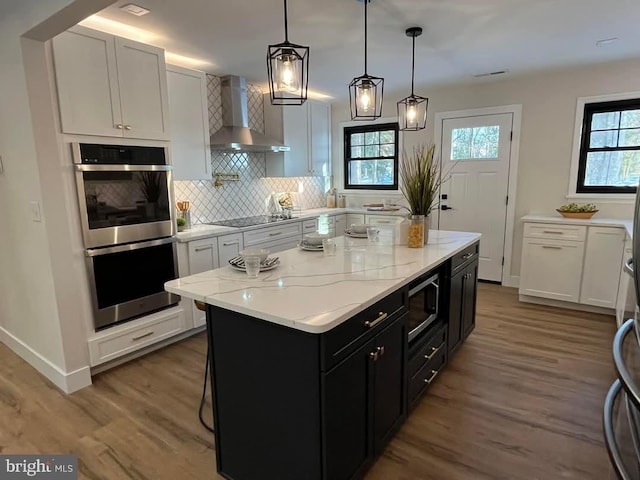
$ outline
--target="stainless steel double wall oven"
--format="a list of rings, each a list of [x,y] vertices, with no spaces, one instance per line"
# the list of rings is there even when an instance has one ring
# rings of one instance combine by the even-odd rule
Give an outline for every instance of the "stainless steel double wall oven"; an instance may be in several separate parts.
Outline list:
[[[72,143],[83,236],[91,285],[95,328],[99,329],[144,315],[178,303],[181,297],[164,291],[164,283],[177,277],[177,256],[172,201],[171,167],[167,161],[168,149],[163,147],[129,146]]]

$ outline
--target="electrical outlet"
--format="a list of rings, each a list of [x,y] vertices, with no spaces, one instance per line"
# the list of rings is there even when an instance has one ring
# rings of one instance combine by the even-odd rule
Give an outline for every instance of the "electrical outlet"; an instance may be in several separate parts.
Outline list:
[[[42,221],[41,217],[41,213],[40,206],[38,201],[31,201],[30,204],[31,219],[35,222],[40,222]]]

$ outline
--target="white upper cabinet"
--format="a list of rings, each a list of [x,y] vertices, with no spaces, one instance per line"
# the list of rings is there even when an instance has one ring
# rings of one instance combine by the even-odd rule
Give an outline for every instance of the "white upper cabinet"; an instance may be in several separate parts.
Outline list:
[[[174,180],[202,180],[211,178],[211,155],[210,151],[206,83],[206,75],[202,72],[191,70],[175,66],[167,65],[167,74],[169,110],[171,127],[171,157],[174,168],[173,173]]]
[[[169,118],[167,96],[166,66],[162,49],[113,36],[83,27],[77,26],[53,38],[53,50],[62,129],[64,133],[158,140],[169,140]]]
[[[267,154],[267,176],[277,177],[302,176],[327,176],[331,174],[330,166],[331,140],[331,108],[329,104],[310,99],[300,106],[274,106],[270,104],[268,93],[264,98],[265,122],[265,133],[282,141],[291,148],[289,152]]]

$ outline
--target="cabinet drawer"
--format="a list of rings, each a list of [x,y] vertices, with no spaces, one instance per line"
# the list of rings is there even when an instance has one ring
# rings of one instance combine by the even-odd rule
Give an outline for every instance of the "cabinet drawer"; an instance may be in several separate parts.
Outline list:
[[[458,253],[452,257],[452,269],[454,272],[463,266],[467,262],[471,261],[477,257],[479,253],[479,243],[475,243],[475,244],[468,247],[462,251]]]
[[[584,241],[586,237],[587,227],[578,225],[549,224],[533,223],[525,223],[524,230],[524,237],[537,238],[553,239],[577,241]]]
[[[404,291],[398,290],[380,301],[364,310],[322,336],[322,352],[323,369],[327,370],[344,358],[358,345],[375,332],[379,331],[387,325],[396,314],[404,311]]]
[[[189,268],[189,274],[192,275],[217,268],[218,268],[218,240],[215,238],[207,238],[188,242]]]
[[[136,325],[126,325],[114,328],[107,332],[102,332],[88,341],[90,354],[91,365],[94,366],[117,358],[178,334],[185,330],[185,319],[184,312],[181,308],[176,310],[159,312],[149,316],[150,318],[139,321],[134,321]]]
[[[409,378],[409,392],[408,397],[410,406],[416,401],[422,392],[432,385],[443,368],[446,362],[446,343],[443,343],[435,356],[423,365],[413,378]]]
[[[446,325],[442,322],[438,322],[433,329],[432,329],[422,338],[418,340],[420,343],[411,349],[409,355],[410,357],[408,365],[408,378],[412,379],[425,364],[440,354],[441,349],[446,349]]]
[[[317,221],[316,219],[312,219],[310,220],[304,220],[302,223],[302,230],[303,234],[314,232],[317,230]]]
[[[257,246],[259,244],[266,242],[270,242],[289,237],[296,237],[300,238],[302,232],[301,223],[300,221],[296,222],[274,227],[268,227],[244,232],[244,246],[245,248]]]
[[[218,258],[220,266],[226,266],[229,260],[237,256],[243,248],[243,237],[242,233],[235,233],[218,237]]]
[[[398,224],[402,222],[404,218],[403,216],[383,215],[366,215],[366,223],[372,225],[394,225]]]

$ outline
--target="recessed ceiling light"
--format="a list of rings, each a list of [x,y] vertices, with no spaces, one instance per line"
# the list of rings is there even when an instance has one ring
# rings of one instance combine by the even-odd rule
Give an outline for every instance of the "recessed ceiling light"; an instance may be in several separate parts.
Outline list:
[[[131,3],[120,7],[120,9],[126,12],[136,16],[143,16],[151,12],[150,11],[150,10],[135,4]]]
[[[603,47],[608,46],[617,42],[620,39],[617,37],[611,37],[613,38],[602,39],[596,42],[596,46],[599,47]]]
[[[491,72],[476,74],[473,75],[474,78],[479,78],[491,76],[495,76],[505,74],[509,72],[508,68],[503,70],[500,70]]]

